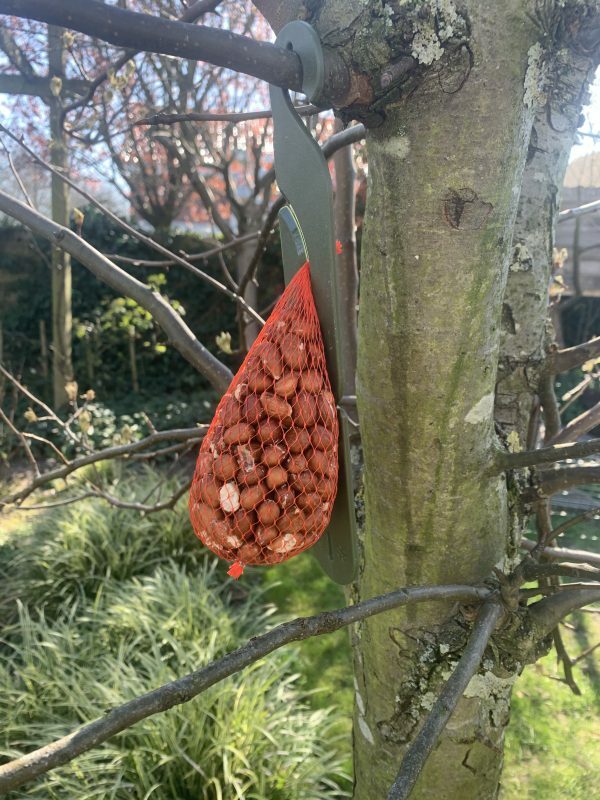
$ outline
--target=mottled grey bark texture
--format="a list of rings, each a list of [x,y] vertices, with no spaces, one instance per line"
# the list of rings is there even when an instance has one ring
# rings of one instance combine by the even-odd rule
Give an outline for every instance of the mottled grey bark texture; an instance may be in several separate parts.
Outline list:
[[[407,98],[387,107],[387,120],[368,135],[369,189],[362,258],[357,391],[365,462],[366,527],[357,597],[405,582],[443,583],[449,580],[482,581],[504,557],[510,527],[504,478],[488,477],[483,471],[495,446],[493,408],[501,309],[522,171],[525,161],[539,75],[532,48],[538,33],[526,14],[528,4],[515,0],[505,4],[468,2],[467,19],[455,28],[471,32],[460,53],[430,70]],[[407,745],[411,742],[465,638],[441,624],[457,609],[426,606],[360,624],[354,635],[356,687],[355,746],[356,800],[385,797]],[[497,796],[503,740],[514,673],[494,674],[490,664],[468,689],[414,791],[413,797],[484,800]],[[425,20],[420,38],[428,40]]]
[[[545,102],[538,108],[531,134],[513,239],[513,250],[502,310],[501,346],[496,401],[496,419],[506,432],[516,431],[522,446],[532,446],[535,432],[535,415],[539,394],[547,396],[553,382],[551,375],[544,383],[546,353],[553,336],[548,317],[548,293],[552,270],[554,235],[560,192],[582,105],[585,100],[595,61],[590,55],[563,48],[557,56],[547,56],[545,68],[546,80]],[[552,399],[548,397],[545,410],[546,424],[552,430],[561,424],[559,419],[553,420]]]

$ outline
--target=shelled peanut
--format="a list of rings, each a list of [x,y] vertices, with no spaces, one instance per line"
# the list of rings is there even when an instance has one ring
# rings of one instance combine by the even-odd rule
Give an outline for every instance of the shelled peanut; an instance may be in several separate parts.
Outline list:
[[[275,563],[299,552],[317,540],[328,523],[337,487],[337,419],[335,402],[327,381],[323,353],[315,341],[314,325],[303,320],[279,321],[265,329],[263,337],[256,344],[218,408],[213,425],[202,448],[192,491],[191,513],[196,532],[206,545],[223,558],[249,564]]]

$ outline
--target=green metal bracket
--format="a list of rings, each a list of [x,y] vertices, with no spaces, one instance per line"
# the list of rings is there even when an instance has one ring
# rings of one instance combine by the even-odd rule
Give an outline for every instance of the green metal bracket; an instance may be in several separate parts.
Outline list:
[[[274,160],[278,185],[289,205],[283,208],[279,216],[285,281],[286,285],[306,260],[310,260],[312,288],[323,336],[327,366],[334,396],[340,409],[345,382],[341,343],[343,334],[338,296],[332,187],[328,166],[319,146],[294,108],[287,90],[270,85],[270,96],[274,127]],[[357,567],[356,526],[350,455],[350,422],[343,410],[338,415],[340,424],[338,493],[328,528],[317,544],[311,549],[327,574],[338,583],[347,584],[354,579]],[[303,92],[314,102],[323,88],[324,74],[323,54],[318,36],[312,27],[305,22],[295,21],[286,25],[277,36],[276,44],[298,53],[303,69]]]

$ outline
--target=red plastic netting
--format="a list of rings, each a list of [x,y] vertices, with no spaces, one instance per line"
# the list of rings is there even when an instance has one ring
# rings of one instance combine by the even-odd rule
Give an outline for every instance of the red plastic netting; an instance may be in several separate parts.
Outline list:
[[[335,402],[327,374],[320,326],[311,290],[309,266],[307,262],[290,282],[221,401],[200,450],[190,494],[190,516],[195,533],[214,553],[234,564],[228,573],[238,578],[245,565],[262,565],[278,563],[300,553],[318,540],[328,524],[337,490],[338,462],[338,425]]]

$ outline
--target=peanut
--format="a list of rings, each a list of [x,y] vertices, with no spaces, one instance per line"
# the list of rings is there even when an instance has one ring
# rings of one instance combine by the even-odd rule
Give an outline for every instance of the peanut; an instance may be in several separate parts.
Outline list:
[[[336,438],[333,433],[322,425],[315,425],[311,432],[311,442],[314,448],[325,451],[331,451],[335,448],[336,442]]]
[[[218,508],[220,503],[219,498],[219,484],[212,475],[208,475],[200,479],[198,486],[198,494],[201,500],[208,505],[214,508]]]
[[[304,494],[299,495],[297,499],[297,503],[300,508],[305,509],[311,511],[317,509],[321,504],[321,498],[319,494],[315,492]]]
[[[251,391],[258,392],[264,391],[266,389],[271,385],[272,379],[264,370],[259,360],[257,359],[249,362],[247,376],[248,387]]]
[[[291,417],[292,409],[289,403],[284,399],[275,395],[266,392],[261,395],[260,400],[261,403],[268,416],[279,420],[283,420]]]
[[[203,503],[195,503],[193,506],[192,513],[199,521],[203,529],[207,529],[212,522],[223,519],[223,515],[220,510]]]
[[[337,417],[337,410],[335,400],[332,392],[326,390],[319,395],[317,399],[318,412],[322,422],[331,428],[333,425]]]
[[[290,552],[298,546],[298,542],[295,535],[292,533],[286,533],[279,536],[268,544],[268,548],[274,552],[284,554]]]
[[[256,532],[256,540],[259,545],[264,546],[275,539],[279,535],[279,531],[274,527],[259,527]]]
[[[271,443],[281,439],[282,436],[281,429],[277,423],[273,420],[268,419],[258,425],[258,438],[264,443]]]
[[[213,472],[216,477],[222,481],[226,481],[233,477],[237,470],[237,464],[235,458],[228,452],[216,457],[213,462]]]
[[[243,416],[246,421],[250,423],[256,423],[261,418],[265,416],[264,411],[258,395],[253,393],[248,395],[244,401],[243,408]]]
[[[213,456],[210,452],[200,452],[198,456],[196,467],[196,474],[200,475],[204,475],[212,470]]]
[[[291,484],[294,490],[298,493],[310,491],[314,491],[316,484],[316,480],[314,475],[308,470],[305,471],[297,475],[294,479]]]
[[[232,513],[238,510],[240,506],[240,494],[236,482],[228,482],[222,486],[219,492],[220,506],[225,513]]]
[[[237,423],[226,429],[223,435],[223,440],[226,445],[248,442],[255,434],[255,429],[253,426],[246,423]]]
[[[236,448],[237,456],[237,460],[242,471],[249,472],[253,470],[255,466],[255,459],[249,444],[245,445],[238,445]]]
[[[308,468],[308,462],[305,456],[300,453],[289,457],[287,464],[287,468],[290,473],[296,474],[302,472]]]
[[[246,539],[246,535],[250,533],[256,522],[256,516],[250,511],[245,510],[244,508],[240,508],[234,513],[232,521],[232,531]]]
[[[322,386],[322,378],[320,374],[317,370],[312,369],[303,371],[300,375],[300,388],[305,391],[311,393],[320,393]]]
[[[267,470],[265,466],[260,463],[252,468],[248,473],[242,470],[239,470],[236,476],[238,483],[248,486],[252,486],[257,484],[265,477]]]
[[[248,487],[242,490],[240,497],[240,503],[242,507],[247,510],[251,510],[258,506],[264,498],[266,493],[265,487],[261,484]]]
[[[317,485],[316,490],[322,499],[329,499],[333,497],[335,493],[336,489],[336,481],[332,478],[328,478],[322,477],[319,481]]]
[[[295,495],[293,491],[289,486],[284,485],[277,488],[275,495],[275,500],[282,509],[284,510],[291,507],[295,504]]]
[[[282,376],[283,371],[280,351],[278,345],[267,341],[262,343],[258,352],[258,356],[265,372],[277,380]]]
[[[331,476],[335,471],[336,461],[320,450],[311,450],[308,455],[309,466],[312,471],[327,476]]]
[[[248,391],[248,386],[246,382],[239,382],[235,388],[233,393],[236,400],[240,402],[244,399]]]
[[[293,407],[293,417],[295,424],[304,427],[308,427],[314,425],[318,415],[317,402],[314,396],[306,392],[302,391],[296,396]]]
[[[274,390],[277,395],[287,398],[293,395],[298,383],[298,377],[293,373],[287,373],[277,381],[274,386]]]
[[[287,481],[287,472],[282,466],[274,466],[267,472],[266,482],[269,489],[274,489],[286,483]]]
[[[260,546],[253,542],[249,542],[241,546],[238,552],[238,556],[241,561],[246,563],[250,563],[260,556],[261,552]]]
[[[281,350],[285,363],[293,369],[300,369],[305,366],[307,358],[307,351],[304,341],[299,337],[292,333],[288,333],[282,338],[281,345]]]
[[[280,464],[286,456],[286,451],[279,445],[270,445],[265,448],[263,455],[263,463],[270,467]]]
[[[239,403],[232,395],[225,395],[222,401],[220,411],[220,419],[224,424],[229,425],[240,422],[241,418],[241,408]]]
[[[289,450],[293,454],[298,454],[310,446],[310,434],[303,428],[293,428],[285,433],[285,442]]]
[[[290,509],[282,514],[277,521],[277,527],[281,532],[302,533],[305,526],[305,518],[303,514],[301,514],[297,508],[293,509]]]
[[[271,526],[277,520],[280,515],[280,508],[273,500],[266,500],[258,507],[257,512],[258,518],[260,523],[265,526]]]

